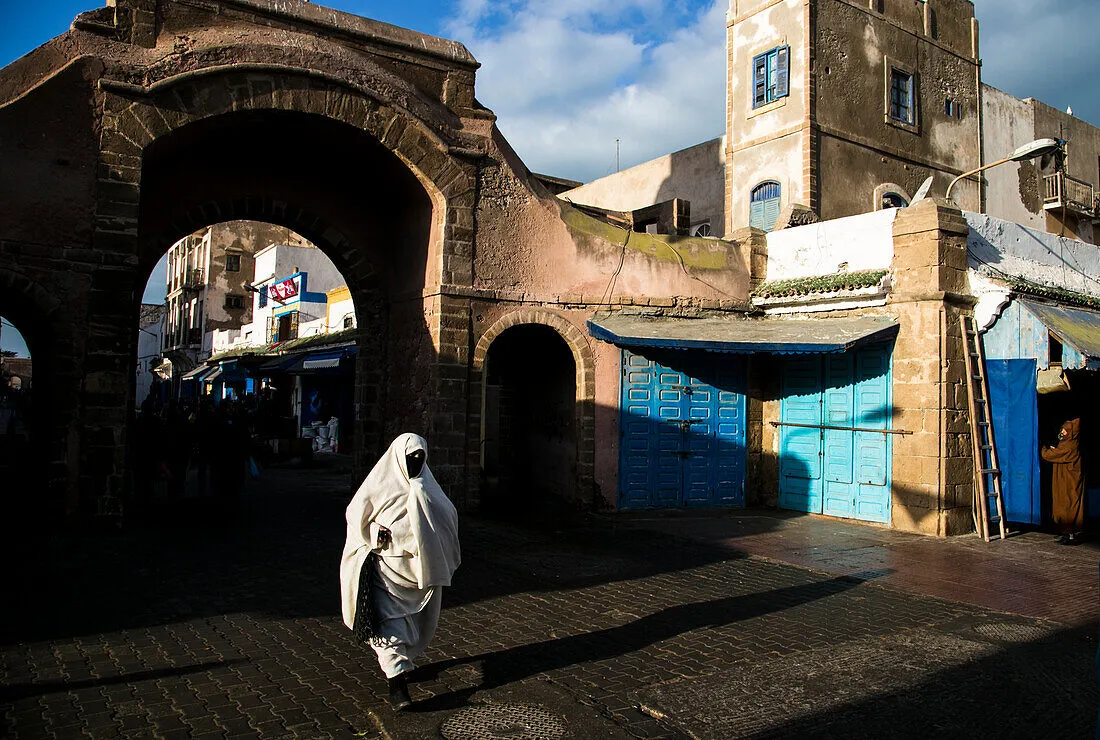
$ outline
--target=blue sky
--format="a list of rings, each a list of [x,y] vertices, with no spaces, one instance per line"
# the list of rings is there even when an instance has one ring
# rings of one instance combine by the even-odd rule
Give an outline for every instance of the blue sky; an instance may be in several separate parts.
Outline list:
[[[725,10],[729,0],[445,0],[326,0],[330,7],[463,42],[482,64],[477,81],[477,98],[497,114],[499,127],[531,170],[588,181],[615,171],[617,138],[620,142],[620,164],[625,167],[723,134],[725,71]],[[980,23],[984,81],[1018,97],[1035,97],[1063,110],[1070,105],[1077,116],[1100,126],[1100,46],[1095,40],[1097,0],[974,0]],[[78,12],[104,5],[103,0],[0,0],[0,65],[4,65],[64,31]]]

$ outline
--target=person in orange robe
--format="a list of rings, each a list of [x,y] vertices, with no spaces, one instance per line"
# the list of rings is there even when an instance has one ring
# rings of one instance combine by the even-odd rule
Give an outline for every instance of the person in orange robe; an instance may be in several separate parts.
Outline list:
[[[1084,480],[1079,446],[1080,418],[1067,420],[1060,428],[1057,446],[1044,446],[1041,450],[1042,459],[1052,464],[1052,517],[1055,525],[1062,534],[1059,543],[1069,545],[1079,544],[1084,522]]]

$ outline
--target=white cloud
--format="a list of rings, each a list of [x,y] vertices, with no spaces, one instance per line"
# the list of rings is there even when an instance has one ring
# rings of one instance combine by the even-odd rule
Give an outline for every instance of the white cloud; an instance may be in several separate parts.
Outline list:
[[[478,74],[478,99],[497,113],[501,129],[532,170],[588,181],[615,170],[615,140],[620,138],[623,167],[719,136],[724,132],[725,66],[725,0],[717,0],[689,15],[690,1],[664,2],[657,0],[561,0],[549,3],[532,0],[457,0],[457,16],[443,25],[448,35],[466,43],[482,64]],[[1063,110],[1070,104],[1078,116],[1100,125],[1100,46],[1093,40],[1096,0],[974,0],[980,25],[984,81],[1019,97],[1035,97]]]
[[[717,0],[683,23],[683,7],[648,0],[609,0],[595,8],[589,0],[563,0],[557,3],[528,2],[494,14],[504,24],[487,31],[477,25],[486,22],[485,5],[477,21],[461,15],[450,28],[468,33],[457,37],[469,46],[482,65],[478,75],[478,98],[497,113],[501,130],[533,170],[586,181],[614,171],[616,138],[621,139],[622,167],[719,136],[724,129],[725,69],[725,1]],[[471,8],[479,0],[466,0]]]
[[[980,22],[981,54],[983,58],[983,81],[1018,97],[1033,97],[1063,110],[1071,104],[1076,116],[1100,126],[1100,83],[1095,73],[1100,66],[1100,47],[1095,40],[1096,0],[1048,0],[1039,4],[1029,0],[975,0],[976,12]]]

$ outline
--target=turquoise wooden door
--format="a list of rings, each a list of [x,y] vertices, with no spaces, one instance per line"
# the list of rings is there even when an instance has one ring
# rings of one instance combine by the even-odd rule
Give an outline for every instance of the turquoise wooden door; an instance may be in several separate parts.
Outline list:
[[[620,409],[620,464],[619,507],[624,509],[731,506],[744,506],[745,424],[744,372],[740,358],[700,352],[648,351],[644,354],[624,350],[622,357],[622,385]]]
[[[783,397],[781,402],[779,503],[782,508],[883,523],[890,520],[889,435],[875,430],[888,430],[890,419],[890,347],[876,346],[840,355],[791,358],[786,362],[783,373]]]
[[[798,426],[780,427],[780,447],[779,470],[780,479],[779,504],[782,508],[813,513],[822,513],[822,444],[821,361],[818,356],[788,358],[783,371],[783,396],[781,404],[781,422]]]

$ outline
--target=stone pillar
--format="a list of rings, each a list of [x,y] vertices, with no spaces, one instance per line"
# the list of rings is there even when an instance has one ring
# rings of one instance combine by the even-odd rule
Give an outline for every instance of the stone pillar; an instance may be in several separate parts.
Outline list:
[[[431,415],[431,442],[432,470],[450,496],[457,499],[466,497],[468,488],[467,417],[470,387],[471,329],[471,307],[469,298],[441,295],[438,300],[439,323],[437,347],[435,403]]]
[[[973,309],[974,297],[968,294],[966,244],[969,228],[958,208],[944,200],[925,200],[899,211],[893,227],[894,246],[893,283],[890,305],[899,319],[900,329],[893,357],[894,428],[913,433],[893,437],[893,527],[902,530],[942,536],[964,534],[972,529],[971,511],[973,490],[966,374],[958,316]]]
[[[761,230],[751,227],[744,227],[727,233],[727,239],[736,244],[741,251],[742,258],[749,278],[749,287],[752,291],[767,279],[767,233]]]

